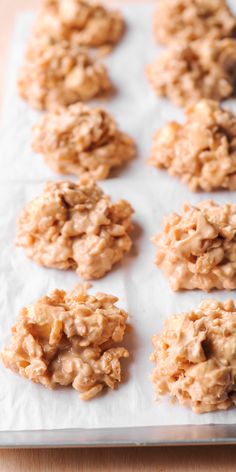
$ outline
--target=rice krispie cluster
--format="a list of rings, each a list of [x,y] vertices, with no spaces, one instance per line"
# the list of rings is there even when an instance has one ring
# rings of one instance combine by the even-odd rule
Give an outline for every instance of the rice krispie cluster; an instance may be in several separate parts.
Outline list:
[[[24,65],[21,70],[18,79],[18,90],[21,97],[28,101],[32,107],[41,110],[50,109],[57,105],[66,106],[79,101],[86,101],[91,99],[96,96],[107,93],[111,90],[111,83],[106,69],[101,63],[95,62],[88,50],[84,49],[77,45],[71,45],[68,41],[54,43],[47,35],[40,37],[33,37],[29,46]]]
[[[123,199],[112,204],[110,197],[104,194],[102,190],[92,181],[84,180],[77,184],[70,182],[51,182],[46,184],[42,194],[26,205],[19,218],[16,244],[25,249],[27,256],[42,266],[60,269],[73,269],[84,279],[94,279],[99,278],[109,271],[115,263],[119,262],[130,249],[132,242],[129,234],[132,228],[131,218],[133,211],[129,203]]]
[[[113,168],[120,166],[134,157],[135,153],[135,146],[133,140],[126,134],[118,130],[116,123],[110,115],[105,110],[98,108],[90,108],[82,103],[77,103],[66,108],[59,107],[41,117],[40,120],[33,130],[33,147],[34,151],[43,154],[45,161],[55,172],[64,174],[87,175],[95,179],[106,179]]]
[[[234,94],[236,81],[236,40],[229,38],[221,39],[205,38],[194,42],[173,43],[155,60],[153,64],[147,66],[147,75],[154,90],[157,95],[167,97],[177,105],[182,106],[194,103],[203,98],[207,98],[220,101],[229,97]]]
[[[81,0],[44,0],[43,5],[35,26],[34,33],[38,35],[50,34],[50,37],[57,41],[68,41],[74,45],[83,45],[91,47],[98,47],[108,45],[113,45],[119,41],[124,31],[124,20],[120,12],[114,10],[110,10],[101,4],[95,1]]]
[[[170,122],[162,128],[158,130],[154,137],[151,155],[149,163],[158,168],[164,168],[168,170],[171,175],[178,176],[183,182],[188,184],[189,188],[193,191],[202,190],[208,192],[220,188],[232,190],[236,190],[236,118],[231,112],[223,109],[218,102],[207,100],[202,100],[196,104],[188,107],[185,111],[186,115],[186,121],[183,125],[176,122]]]
[[[204,201],[195,206],[191,206],[187,203],[183,206],[182,214],[173,213],[164,219],[164,224],[163,231],[156,236],[153,241],[157,247],[156,262],[157,266],[162,270],[167,277],[173,290],[189,289],[200,289],[206,291],[216,288],[221,289],[232,290],[236,288],[236,204],[229,204],[219,205],[212,201]]]
[[[154,32],[157,43],[168,44],[173,41],[177,42],[182,41],[188,42],[204,37],[219,38],[232,37],[236,35],[236,20],[229,9],[225,0],[158,0],[154,16]]]
[[[116,306],[117,298],[103,293],[98,293],[94,296],[87,294],[85,288],[78,286],[73,292],[66,292],[62,290],[55,290],[50,296],[46,296],[40,299],[33,305],[23,308],[12,330],[12,338],[9,346],[4,349],[1,354],[1,359],[5,366],[25,378],[49,388],[54,388],[59,385],[64,386],[70,385],[79,392],[81,400],[88,400],[96,396],[106,386],[112,389],[121,381],[121,370],[120,359],[130,355],[124,347],[116,347],[123,339],[126,328],[127,313]]]
[[[236,308],[233,301],[219,302],[215,300],[204,300],[198,308],[190,312],[172,316],[166,320],[163,331],[159,334],[153,337],[154,351],[150,359],[155,363],[155,369],[152,375],[152,380],[154,384],[157,397],[168,394],[174,399],[178,400],[180,404],[191,408],[196,413],[210,412],[216,410],[223,410],[236,405],[236,353],[235,349],[236,341]]]

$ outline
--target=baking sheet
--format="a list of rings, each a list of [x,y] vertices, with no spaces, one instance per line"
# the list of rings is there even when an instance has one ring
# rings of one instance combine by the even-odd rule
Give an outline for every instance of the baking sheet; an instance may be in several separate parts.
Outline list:
[[[110,428],[148,426],[210,424],[234,424],[236,420],[236,410],[206,414],[199,416],[177,405],[172,405],[166,398],[156,404],[149,376],[153,367],[148,358],[152,350],[150,339],[153,334],[161,330],[164,320],[168,315],[191,309],[207,296],[200,292],[172,293],[164,276],[154,265],[155,250],[149,239],[160,230],[163,217],[172,211],[179,211],[184,201],[188,200],[193,204],[213,196],[209,194],[193,194],[181,183],[164,172],[160,172],[145,165],[153,133],[168,120],[183,118],[182,111],[164,100],[155,97],[145,77],[144,66],[157,56],[159,50],[154,43],[150,26],[153,4],[144,4],[120,6],[128,22],[128,30],[122,42],[106,61],[118,94],[108,102],[99,102],[114,114],[121,128],[130,133],[138,143],[138,158],[112,178],[99,184],[113,199],[126,198],[134,206],[136,228],[134,238],[134,247],[129,256],[104,278],[93,283],[92,292],[103,291],[117,295],[120,299],[119,305],[128,311],[134,330],[127,337],[125,342],[131,353],[131,358],[124,362],[124,383],[114,392],[110,391],[88,403],[82,402],[77,392],[69,388],[50,391],[39,385],[34,385],[0,366],[0,431],[7,431],[88,428]],[[18,20],[14,37],[2,122],[0,141],[0,321],[0,349],[8,342],[10,330],[21,307],[33,302],[55,288],[71,289],[80,281],[78,276],[71,271],[65,272],[41,268],[26,258],[24,252],[14,246],[16,219],[21,209],[28,201],[41,192],[45,181],[59,178],[44,165],[41,155],[36,155],[30,150],[31,128],[39,116],[17,97],[15,85],[17,70],[22,61],[22,56],[34,17],[33,13],[24,13]],[[214,199],[219,203],[235,201],[235,193],[219,192],[214,194]],[[222,300],[235,296],[233,292],[212,292],[210,296]],[[235,102],[230,100],[229,106],[236,111]]]

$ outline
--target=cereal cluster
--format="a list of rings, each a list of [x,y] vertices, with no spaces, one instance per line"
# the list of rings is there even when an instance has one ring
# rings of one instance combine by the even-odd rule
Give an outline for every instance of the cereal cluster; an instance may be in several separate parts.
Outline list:
[[[94,279],[102,277],[105,273],[109,272],[114,264],[120,261],[131,248],[132,242],[129,234],[132,228],[131,218],[133,211],[129,203],[122,199],[113,204],[110,199],[94,182],[84,180],[77,184],[69,182],[51,182],[46,185],[42,194],[28,204],[23,210],[18,221],[17,245],[24,248],[28,257],[34,260],[37,264],[47,267],[61,269],[74,269],[84,279]]]
[[[236,259],[235,255],[236,247],[236,204],[229,204],[219,205],[211,201],[204,201],[195,206],[191,206],[187,203],[184,205],[182,214],[173,213],[164,219],[164,224],[163,231],[154,238],[154,242],[157,247],[156,263],[168,278],[172,289],[174,290],[189,289],[200,289],[206,291],[216,288],[221,289],[232,290],[236,288]]]
[[[158,0],[154,16],[154,32],[157,43],[168,44],[173,41],[179,42],[184,41],[189,42],[205,37],[217,38],[234,37],[236,34],[236,20],[229,9],[225,0]]]
[[[220,39],[204,38],[193,42],[172,43],[152,64],[147,66],[147,74],[155,92],[159,96],[167,97],[177,105],[182,106],[194,103],[203,98],[207,98],[220,101],[229,97],[234,94],[236,82],[235,80],[236,58],[236,40],[231,38]]]
[[[218,102],[207,100],[202,100],[196,104],[188,107],[186,110],[186,122],[182,124],[175,122],[170,122],[162,128],[158,130],[154,137],[152,149],[149,163],[155,167],[167,169],[171,175],[179,177],[193,191],[201,190],[209,192],[221,188],[231,190],[236,190],[236,118],[232,113],[222,108]]]
[[[223,410],[236,405],[236,354],[235,350],[236,340],[236,308],[233,300],[222,303],[215,300],[204,300],[197,309],[189,312],[172,316],[166,320],[163,331],[159,334],[153,337],[154,351],[150,359],[155,363],[155,369],[152,376],[157,398],[168,393],[173,399],[179,400],[180,404],[189,407],[196,413],[210,412],[216,410]]]
[[[116,347],[123,339],[126,328],[127,313],[115,305],[118,299],[111,295],[99,293],[94,296],[87,294],[85,288],[78,286],[73,292],[66,292],[62,290],[55,290],[50,296],[46,296],[40,299],[33,305],[23,308],[12,330],[12,338],[9,346],[2,351],[1,358],[5,366],[25,378],[49,388],[54,388],[59,385],[64,386],[70,385],[79,392],[81,400],[88,400],[98,395],[106,385],[112,389],[121,381],[121,370],[120,359],[130,355],[124,347]]]
[[[34,29],[35,34],[40,35],[48,34],[56,41],[68,41],[74,45],[83,45],[91,47],[98,47],[115,44],[119,41],[124,31],[124,21],[122,15],[118,11],[108,9],[100,3],[87,0],[44,0],[42,8]]]
[[[41,117],[40,120],[33,130],[33,149],[37,152],[43,154],[45,161],[55,172],[64,174],[87,175],[95,179],[103,179],[107,178],[113,168],[120,166],[134,157],[135,153],[135,146],[133,140],[126,134],[118,130],[116,123],[113,119],[105,110],[98,108],[90,108],[82,103],[77,103],[66,108],[60,107]]]
[[[23,67],[21,69],[18,80],[18,87],[19,95],[33,107],[40,110],[47,110],[59,105],[66,106],[79,101],[87,101],[95,97],[111,92],[112,86],[105,66],[98,61],[86,47],[107,47],[115,44],[122,36],[124,29],[124,21],[119,12],[110,10],[97,3],[84,0],[45,0],[35,24],[28,46]]]
[[[18,79],[18,90],[21,97],[28,101],[31,106],[39,110],[46,110],[51,109],[57,105],[67,106],[78,101],[87,101],[98,95],[111,91],[111,83],[106,69],[102,64],[95,62],[90,53],[86,50],[77,45],[72,45],[66,41],[56,43],[46,36],[32,38],[26,56],[25,63],[20,72]]]

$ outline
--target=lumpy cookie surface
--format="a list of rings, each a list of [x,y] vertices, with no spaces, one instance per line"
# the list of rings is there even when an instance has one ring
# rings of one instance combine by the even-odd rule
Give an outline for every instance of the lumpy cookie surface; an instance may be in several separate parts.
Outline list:
[[[166,320],[164,327],[161,333],[153,337],[154,351],[150,359],[156,364],[152,377],[157,398],[166,394],[179,401],[181,405],[189,407],[196,413],[210,412],[216,410],[224,410],[236,404],[236,354],[235,350],[236,340],[236,308],[233,301],[229,301],[222,303],[215,300],[204,300],[197,309],[190,312],[172,316]]]
[[[155,167],[167,169],[171,175],[179,177],[193,191],[201,190],[209,192],[220,188],[232,190],[236,190],[236,118],[231,112],[221,108],[218,102],[207,100],[202,100],[195,105],[188,107],[185,112],[186,116],[186,121],[183,125],[176,122],[170,122],[162,128],[158,130],[153,140],[153,144],[149,163]]]
[[[45,0],[35,25],[34,32],[38,35],[49,34],[54,40],[59,41],[68,40],[72,44],[83,45],[91,47],[96,47],[112,45],[118,42],[123,34],[125,26],[123,17],[119,11],[107,8],[98,2],[83,0]]]
[[[146,67],[147,76],[155,92],[159,96],[163,96],[168,98],[179,106],[184,106],[188,104],[192,104],[203,98],[207,98],[220,101],[232,96],[235,92],[236,43],[236,40],[229,38],[222,39],[222,40],[209,38],[187,43],[183,42],[171,44],[169,48],[162,53],[154,62]]]
[[[127,313],[119,309],[115,304],[118,299],[111,295],[99,293],[94,296],[87,294],[85,288],[78,286],[73,292],[66,292],[62,290],[55,290],[50,296],[46,296],[40,299],[33,305],[23,308],[12,330],[11,344],[1,352],[1,359],[5,366],[25,378],[49,388],[54,388],[59,385],[64,386],[72,385],[80,394],[81,399],[88,400],[100,393],[103,388],[107,386],[113,389],[121,380],[121,371],[120,358],[128,357],[129,353],[125,348],[117,346],[123,339],[126,328]]]
[[[116,123],[113,119],[105,110],[98,108],[91,108],[80,103],[67,107],[60,107],[43,116],[33,130],[33,149],[37,152],[43,154],[45,161],[52,169],[58,173],[81,175],[87,175],[95,179],[103,179],[108,177],[111,169],[120,166],[134,157],[135,153],[135,146],[133,140],[126,134],[118,130]]]
[[[157,266],[161,269],[169,281],[170,285],[173,290],[190,289],[200,289],[206,291],[213,289],[221,289],[232,290],[236,288],[236,259],[235,255],[236,247],[236,204],[230,204],[218,205],[212,201],[205,201],[192,208],[187,202],[183,207],[182,214],[178,214],[174,213],[165,218],[164,223],[163,231],[152,240],[157,247],[156,262]]]
[[[18,82],[18,91],[20,96],[27,101],[34,108],[41,110],[50,109],[58,105],[66,106],[79,101],[87,101],[97,96],[110,92],[112,87],[108,75],[107,71],[103,64],[95,61],[87,50],[79,46],[73,45],[66,41],[60,42],[54,42],[47,36],[43,36],[38,38],[34,36],[31,40],[26,56],[24,65],[19,73]]]
[[[158,0],[154,16],[154,32],[156,41],[164,44],[168,44],[172,41],[192,41],[206,37],[222,38],[235,36],[236,30],[236,22],[235,18],[230,11],[225,0]]]
[[[60,269],[75,269],[83,279],[98,279],[111,270],[113,265],[123,259],[124,255],[130,250],[132,242],[129,234],[132,228],[131,218],[133,211],[129,203],[123,199],[112,204],[110,197],[105,194],[95,183],[86,181],[76,184],[69,182],[51,182],[47,184],[42,194],[26,205],[19,218],[16,244],[25,249],[26,255],[42,266]]]

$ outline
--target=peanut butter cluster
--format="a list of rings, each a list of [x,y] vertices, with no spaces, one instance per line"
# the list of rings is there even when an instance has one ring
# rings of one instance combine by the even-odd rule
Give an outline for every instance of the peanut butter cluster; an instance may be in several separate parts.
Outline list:
[[[74,269],[84,279],[94,279],[99,278],[109,271],[115,263],[119,262],[130,249],[132,244],[129,234],[132,228],[131,218],[133,211],[129,203],[123,199],[112,204],[110,197],[104,194],[102,190],[92,181],[81,181],[77,184],[69,182],[51,182],[46,185],[42,194],[26,205],[22,212],[18,221],[18,230],[16,244],[25,249],[26,254],[38,264],[47,267],[62,269]]]
[[[157,247],[156,264],[164,273],[168,279],[173,290],[190,289],[200,289],[206,291],[213,289],[221,289],[232,290],[236,288],[236,204],[230,204],[218,205],[212,201],[205,201],[192,208],[188,203],[185,204],[181,215],[174,213],[165,218],[163,231],[155,237],[153,241]]]
[[[27,101],[34,108],[41,110],[50,109],[57,105],[66,106],[79,101],[87,101],[99,95],[107,93],[111,90],[111,83],[106,68],[100,62],[95,62],[87,50],[77,45],[71,45],[68,41],[54,42],[47,35],[39,37],[33,36],[29,45],[26,57],[25,63],[20,72],[18,79],[18,90],[21,97]]]
[[[187,43],[174,43],[157,58],[153,64],[147,66],[147,75],[154,90],[158,96],[163,96],[167,97],[177,105],[182,106],[194,103],[203,98],[207,98],[220,101],[233,95],[235,91],[236,47],[236,40],[229,38],[220,40],[209,38]]]
[[[222,38],[235,36],[236,30],[236,20],[230,11],[225,0],[158,0],[156,10],[154,16],[154,32],[157,42],[168,44],[173,40],[190,42],[203,37],[209,37]]]
[[[107,386],[113,389],[121,380],[121,371],[120,358],[129,356],[128,351],[122,347],[116,347],[115,344],[123,340],[126,327],[127,314],[115,305],[118,299],[111,295],[99,293],[94,296],[87,294],[85,288],[78,286],[73,292],[66,292],[62,290],[55,290],[50,296],[46,296],[38,300],[35,304],[22,309],[15,325],[12,329],[12,338],[9,347],[5,348],[1,354],[1,359],[6,367],[28,379],[41,384],[48,388],[54,388],[59,385],[66,386],[70,385],[79,392],[81,400],[88,400],[100,393],[103,388]]]
[[[85,0],[44,0],[44,3],[36,23],[34,31],[37,35],[49,34],[56,41],[61,41],[66,40],[75,45],[84,45],[92,47],[98,47],[108,45],[113,45],[119,41],[124,31],[124,21],[122,16],[118,11],[109,9],[97,2]]]
[[[188,184],[189,188],[193,191],[201,190],[210,191],[221,188],[232,190],[236,190],[236,118],[232,113],[221,108],[219,103],[211,100],[202,100],[196,104],[188,107],[185,112],[186,114],[186,121],[183,125],[176,122],[170,122],[162,128],[158,130],[154,138],[151,155],[149,163],[158,168],[164,168],[168,170],[171,175],[179,177],[183,182]]]
[[[216,410],[224,410],[236,404],[236,354],[235,350],[236,340],[236,308],[233,301],[229,301],[222,303],[215,300],[204,300],[195,311],[172,316],[166,320],[163,331],[153,338],[154,351],[150,359],[156,364],[152,377],[157,398],[168,393],[174,399],[178,400],[180,404],[189,407],[196,413],[210,412]]]
[[[119,131],[116,124],[110,115],[106,111],[99,108],[90,108],[87,106],[80,103],[69,106],[68,108],[60,107],[41,117],[40,122],[33,128],[33,150],[44,155],[45,162],[57,173],[78,175],[85,174],[95,179],[106,179],[112,168],[120,166],[125,162],[133,158],[135,154],[135,148],[133,140],[126,134]]]

